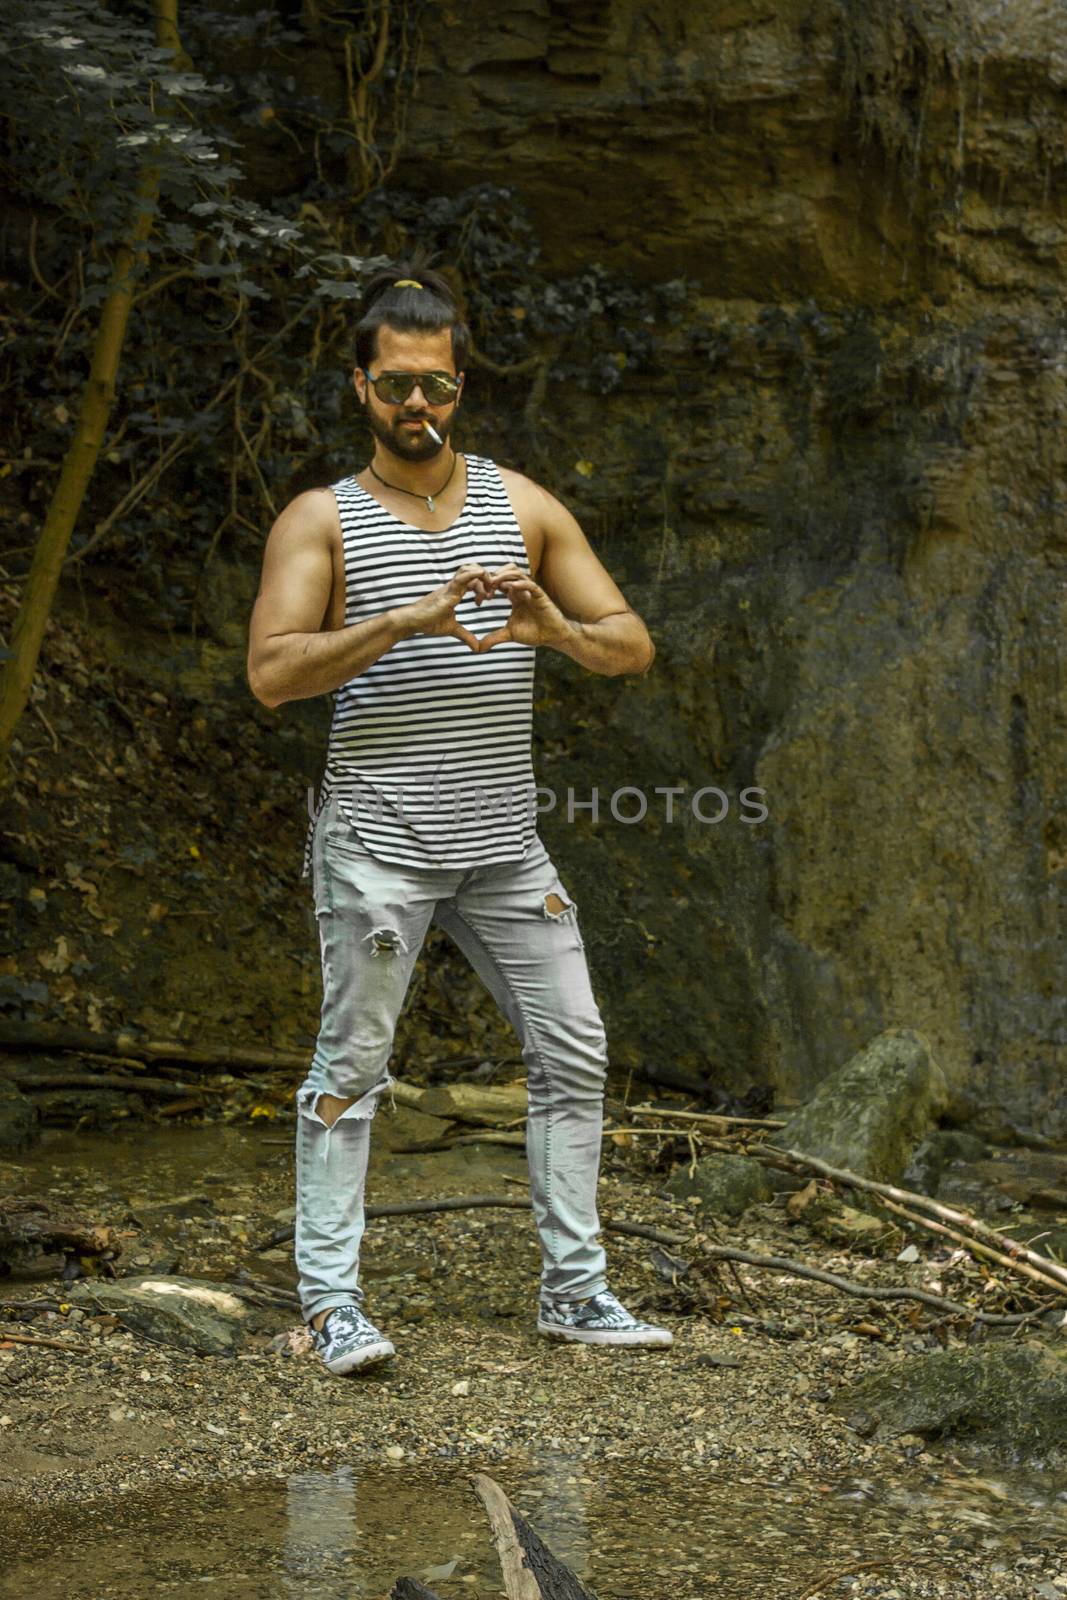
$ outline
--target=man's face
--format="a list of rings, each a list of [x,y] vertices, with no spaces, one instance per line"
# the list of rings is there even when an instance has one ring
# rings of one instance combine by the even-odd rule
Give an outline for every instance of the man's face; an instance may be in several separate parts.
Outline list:
[[[363,372],[357,368],[354,373],[354,384],[374,436],[393,454],[407,461],[430,461],[443,451],[445,445],[438,445],[420,423],[422,419],[428,420],[447,445],[460,395],[444,404],[431,404],[418,385],[400,404],[388,404],[380,400]],[[450,328],[434,333],[407,333],[385,326],[378,330],[378,354],[369,369],[375,378],[383,372],[445,372],[455,375]]]

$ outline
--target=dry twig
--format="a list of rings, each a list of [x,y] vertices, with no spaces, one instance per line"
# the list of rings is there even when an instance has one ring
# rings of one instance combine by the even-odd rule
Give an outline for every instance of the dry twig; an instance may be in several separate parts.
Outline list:
[[[1043,1277],[1054,1279],[1061,1293],[1067,1288],[1067,1268],[1031,1250],[1021,1242],[1007,1238],[985,1223],[969,1214],[947,1206],[927,1196],[873,1180],[845,1169],[835,1168],[817,1158],[795,1150],[782,1151],[772,1146],[763,1146],[767,1151],[779,1157],[783,1156],[841,1184],[888,1198],[903,1205],[929,1211],[944,1222],[956,1224],[1002,1251],[1007,1247],[1004,1264],[1017,1270],[1022,1260],[1039,1269]],[[920,1217],[912,1219],[923,1226],[933,1227]]]
[[[1048,1309],[1047,1304],[1022,1314],[1000,1314],[978,1311],[968,1305],[910,1286],[876,1286],[863,1284],[787,1257],[759,1255],[727,1246],[710,1244],[704,1235],[679,1234],[643,1224],[607,1219],[601,1216],[601,1230],[643,1238],[675,1248],[696,1247],[705,1259],[745,1264],[823,1283],[851,1295],[880,1301],[915,1300],[941,1311],[991,1325],[1015,1325],[1032,1321]],[[490,1207],[530,1210],[530,1201],[509,1196],[473,1195],[434,1200],[424,1200],[365,1207],[367,1221],[388,1216],[419,1215],[443,1211]],[[274,1233],[253,1248],[257,1253],[292,1239],[295,1233],[291,1226]]]
[[[42,1336],[21,1334],[12,1332],[6,1329],[0,1329],[0,1344],[7,1342],[44,1346],[77,1353],[92,1353],[91,1347],[83,1344],[76,1344]]]

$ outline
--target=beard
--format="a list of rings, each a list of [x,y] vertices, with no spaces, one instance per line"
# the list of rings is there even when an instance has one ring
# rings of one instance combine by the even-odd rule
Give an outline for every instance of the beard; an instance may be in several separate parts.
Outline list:
[[[425,414],[407,414],[399,413],[389,420],[378,414],[369,403],[364,403],[364,410],[367,422],[374,437],[384,445],[386,449],[402,460],[410,462],[429,462],[439,456],[448,445],[455,415],[454,411],[446,418]],[[420,433],[404,426],[405,422],[419,420],[421,415],[425,415],[444,442],[439,446],[424,428]]]

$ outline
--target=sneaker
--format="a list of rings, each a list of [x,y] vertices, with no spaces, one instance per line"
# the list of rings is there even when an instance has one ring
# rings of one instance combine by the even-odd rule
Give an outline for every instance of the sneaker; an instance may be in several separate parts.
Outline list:
[[[541,1298],[537,1332],[569,1340],[597,1344],[670,1346],[674,1335],[666,1329],[640,1320],[627,1311],[610,1291],[604,1290],[584,1302],[574,1301],[554,1305]]]
[[[346,1304],[328,1311],[319,1330],[308,1324],[313,1346],[326,1366],[332,1373],[343,1374],[354,1369],[395,1355],[395,1347],[380,1332],[356,1304]]]

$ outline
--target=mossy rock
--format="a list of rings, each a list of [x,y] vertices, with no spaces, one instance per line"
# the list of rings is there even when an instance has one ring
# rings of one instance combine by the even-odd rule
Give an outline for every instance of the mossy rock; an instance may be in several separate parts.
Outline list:
[[[691,1196],[699,1196],[708,1212],[717,1216],[740,1217],[751,1205],[771,1198],[772,1190],[761,1165],[753,1160],[728,1154],[712,1154],[698,1159],[691,1177],[689,1163],[678,1165],[666,1182],[666,1192],[676,1198],[685,1199]]]
[[[0,1077],[0,1152],[19,1152],[28,1148],[40,1138],[40,1118],[37,1106],[8,1079]]]
[[[154,1343],[208,1355],[235,1356],[243,1340],[246,1307],[224,1284],[181,1276],[157,1274],[106,1281],[96,1280],[72,1284],[68,1298],[86,1310],[112,1313],[127,1328]]]
[[[819,1084],[812,1098],[789,1119],[774,1141],[781,1149],[794,1149],[832,1165],[880,1181],[899,1183],[914,1149],[929,1132],[948,1102],[947,1083],[926,1039],[911,1029],[892,1029],[880,1035]]]
[[[990,1345],[971,1349],[939,1351],[910,1356],[893,1368],[862,1379],[836,1398],[831,1407],[862,1435],[886,1439],[913,1432],[928,1440],[968,1441],[995,1451],[1000,1458],[1016,1463],[1026,1461],[1067,1462],[1067,1354],[1035,1345]]]

